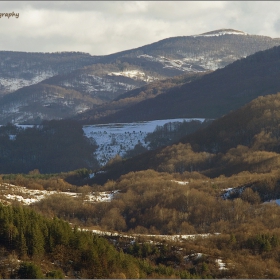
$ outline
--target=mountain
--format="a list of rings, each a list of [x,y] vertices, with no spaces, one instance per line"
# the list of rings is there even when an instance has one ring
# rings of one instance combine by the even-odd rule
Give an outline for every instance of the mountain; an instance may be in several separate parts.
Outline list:
[[[280,72],[280,47],[273,47],[275,48],[260,52],[234,62],[224,68],[217,70],[191,82],[173,88],[169,88],[164,94],[159,95],[154,98],[146,100],[115,113],[96,120],[101,123],[112,122],[121,122],[144,121],[156,119],[187,118],[218,118],[232,110],[236,109],[249,102],[260,95],[265,95],[277,93],[280,89],[280,82],[279,78]]]
[[[186,71],[193,72],[198,72],[208,70],[214,70],[222,68],[236,60],[254,53],[258,51],[267,49],[280,44],[280,38],[273,39],[265,36],[251,35],[244,32],[232,29],[221,29],[197,35],[189,36],[184,36],[169,38],[138,48],[102,57],[98,63],[111,63],[118,60],[123,63],[127,63],[142,66],[148,67],[152,70],[161,65],[163,75],[168,76],[174,76]]]
[[[74,116],[79,112],[83,112],[91,108],[96,109],[95,104],[106,104],[126,92],[146,85],[152,82],[188,73],[192,74],[203,73],[221,68],[239,59],[259,51],[268,49],[280,45],[280,40],[264,36],[250,35],[241,31],[229,29],[222,29],[192,36],[184,36],[165,39],[155,43],[134,49],[103,56],[93,56],[82,53],[56,53],[52,54],[36,53],[0,52],[1,63],[0,68],[1,95],[8,94],[25,86],[25,92],[33,93],[33,87],[28,87],[39,82],[45,85],[58,86],[67,90],[75,90],[85,97],[83,110],[69,109],[69,116]],[[42,103],[38,91],[37,98],[28,101],[28,106],[24,103],[20,109],[21,113],[15,117],[24,122],[33,122],[38,116],[28,109]],[[13,102],[21,105],[17,99],[20,93],[16,93],[10,100],[10,104],[3,98],[4,105],[0,99],[0,123],[4,123],[8,119],[14,120],[12,114],[14,107]],[[58,118],[59,113],[54,113],[50,111],[49,114],[43,114],[46,119]],[[55,88],[52,94],[53,103],[56,104],[56,94]],[[100,113],[103,109],[99,107],[97,115],[104,116],[108,114]],[[87,103],[87,98],[93,101]],[[40,113],[40,106],[36,109]],[[60,100],[57,105],[61,106]],[[146,98],[142,97],[139,101]],[[112,112],[117,111],[113,108]]]
[[[212,177],[217,177],[223,175],[229,176],[241,172],[247,171],[259,173],[271,172],[280,168],[280,140],[279,126],[280,118],[280,93],[269,95],[264,97],[260,96],[241,108],[226,115],[214,121],[207,127],[187,136],[174,145],[148,152],[126,160],[118,161],[113,162],[102,169],[103,173],[98,173],[94,179],[94,182],[105,182],[110,179],[117,179],[123,174],[133,171],[152,169],[162,172],[174,173],[175,172],[180,173],[197,171],[204,175]]]

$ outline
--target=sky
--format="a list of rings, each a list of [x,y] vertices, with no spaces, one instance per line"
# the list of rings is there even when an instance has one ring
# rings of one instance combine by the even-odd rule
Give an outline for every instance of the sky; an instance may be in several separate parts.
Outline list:
[[[95,55],[104,55],[139,47],[170,37],[195,35],[214,30],[225,28],[240,30],[253,35],[262,35],[280,39],[280,1],[266,1],[0,1],[0,50],[10,51],[43,52],[79,51]],[[14,13],[19,16],[6,17],[3,13]]]

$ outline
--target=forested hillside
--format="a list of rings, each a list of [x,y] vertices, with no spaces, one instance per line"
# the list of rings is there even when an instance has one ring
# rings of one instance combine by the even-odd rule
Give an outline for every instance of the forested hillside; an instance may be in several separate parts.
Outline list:
[[[106,180],[111,177],[116,179],[122,174],[132,171],[141,170],[152,168],[159,171],[175,172],[194,171],[198,171],[209,176],[218,176],[221,174],[229,175],[246,170],[257,172],[266,172],[278,168],[279,150],[279,131],[278,133],[280,93],[273,95],[269,95],[265,97],[259,97],[243,107],[215,121],[207,127],[183,138],[176,144],[140,155],[134,158],[119,162],[105,168],[107,171],[106,175],[101,174],[94,180]]]
[[[177,88],[179,89],[181,85],[194,81],[211,72],[210,70],[209,72],[197,73],[187,73],[182,75],[167,79],[156,81],[142,87],[127,91],[111,101],[101,105],[97,106],[90,110],[88,110],[74,117],[74,119],[78,120],[85,124],[102,123],[104,118],[104,122],[106,123],[106,116],[109,116],[124,109],[139,103],[140,102],[147,99],[154,98],[159,95],[167,93],[171,88]]]
[[[182,138],[187,135],[193,133],[199,129],[201,129],[209,125],[213,120],[207,120],[207,119],[202,122],[198,120],[185,121],[181,122],[169,122],[165,124],[162,126],[157,126],[154,132],[150,133],[145,137],[145,141],[149,143],[148,146],[152,150],[163,146],[167,146],[179,141]]]
[[[5,278],[40,278],[44,276],[51,278],[69,277],[74,278],[157,278],[161,277],[170,278],[278,278],[280,274],[278,260],[280,239],[279,224],[279,206],[274,203],[262,203],[274,195],[279,193],[279,171],[260,174],[245,172],[228,177],[222,176],[212,179],[206,177],[196,172],[178,174],[159,173],[152,170],[128,173],[116,181],[110,181],[102,186],[92,185],[86,189],[101,190],[119,190],[119,194],[110,202],[90,203],[82,203],[70,197],[66,199],[63,195],[50,197],[31,206],[35,212],[20,206],[0,206],[0,220],[3,226],[0,231],[2,243],[2,255],[0,265],[1,276]],[[88,230],[97,229],[109,230],[107,239],[113,246],[102,238],[80,230],[76,227],[72,228],[66,223],[53,216],[65,219]],[[56,178],[32,174],[25,181],[33,184],[55,179]],[[6,182],[24,182],[22,175],[1,177]],[[227,196],[229,187],[237,191],[235,195]],[[39,211],[50,218],[45,218],[35,213]]]
[[[142,259],[138,259],[122,251],[117,251],[106,239],[93,234],[89,232],[82,231],[76,226],[73,230],[70,225],[64,221],[57,218],[49,219],[45,218],[29,208],[18,206],[2,206],[0,203],[0,244],[1,248],[0,267],[0,276],[4,278],[30,279],[43,278],[52,279],[65,278],[144,278],[151,276],[155,278],[159,277],[180,276],[180,274],[191,277],[190,273],[167,267],[163,265],[159,266],[151,261]]]
[[[274,47],[274,48],[254,54],[231,64],[222,69],[219,69],[192,82],[184,84],[179,87],[171,88],[164,94],[155,97],[155,98],[146,100],[103,118],[98,119],[101,122],[126,122],[158,119],[181,118],[185,117],[200,118],[215,118],[220,117],[244,105],[259,96],[264,96],[270,94],[274,94],[280,91],[279,71],[280,55],[280,47]]]
[[[4,225],[0,230],[3,256],[0,262],[1,277],[49,277],[114,278],[266,278],[280,278],[279,261],[280,244],[279,220],[280,210],[279,204],[280,194],[279,120],[280,93],[257,98],[241,108],[184,137],[177,143],[124,160],[119,157],[109,162],[106,167],[94,174],[85,169],[59,174],[39,174],[38,169],[25,174],[1,174],[1,202],[13,205],[0,207],[0,222]],[[24,208],[10,197],[17,195],[16,186],[32,189],[62,191],[37,200]],[[58,136],[55,128],[59,126],[61,133],[68,139],[66,131],[75,127],[73,123],[53,121],[28,132],[33,132],[41,129],[46,139],[49,131]],[[13,125],[2,127],[2,137],[18,139],[22,134]],[[88,194],[105,193],[111,193],[111,200],[91,201],[86,198]],[[109,242],[84,231],[90,231],[105,235]],[[71,193],[80,192],[80,197],[62,194],[66,191]],[[72,161],[73,156],[70,148],[68,161]],[[59,219],[65,220],[73,224],[73,229],[66,223]],[[71,139],[68,145],[65,141],[64,148],[71,147]],[[86,153],[78,152],[85,159]],[[80,132],[80,126],[76,124],[76,129]],[[85,229],[80,231],[77,227]]]
[[[40,124],[43,120],[62,119],[66,119],[73,116],[73,112],[77,113],[77,114],[85,111],[102,102],[99,98],[95,98],[83,94],[73,89],[66,89],[62,87],[41,83],[20,89],[3,97],[0,102],[0,115],[1,113],[0,123],[5,124],[9,123],[32,124]]]

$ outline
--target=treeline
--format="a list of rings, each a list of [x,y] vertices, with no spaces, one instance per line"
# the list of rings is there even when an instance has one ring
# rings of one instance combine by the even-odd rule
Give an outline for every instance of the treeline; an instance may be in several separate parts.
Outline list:
[[[185,136],[205,127],[211,123],[213,121],[209,120],[205,120],[202,122],[198,120],[187,121],[185,120],[182,122],[171,122],[167,123],[162,126],[157,126],[154,131],[155,132],[150,133],[149,132],[145,138],[145,141],[149,142],[149,148],[151,149],[155,149],[164,146],[170,145],[173,143],[178,141]]]
[[[96,149],[96,144],[90,141],[84,134],[81,125],[74,121],[67,120],[63,121],[48,121],[44,122],[39,126],[29,127],[24,129],[10,124],[0,127],[0,173],[27,173],[37,168],[42,173],[58,173],[83,168],[95,169],[99,166],[93,154]]]

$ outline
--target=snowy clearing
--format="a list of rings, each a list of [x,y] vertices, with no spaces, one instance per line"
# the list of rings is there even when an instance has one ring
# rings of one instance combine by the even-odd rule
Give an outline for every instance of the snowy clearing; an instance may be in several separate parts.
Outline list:
[[[202,122],[206,119],[203,118],[180,118],[176,119],[171,119],[159,120],[147,121],[128,123],[113,123],[105,124],[87,125],[83,126],[83,129],[85,136],[96,141],[98,147],[95,153],[96,157],[98,161],[101,166],[105,165],[109,160],[113,158],[117,155],[124,156],[126,152],[134,148],[136,144],[141,144],[147,148],[149,143],[144,140],[147,135],[155,130],[157,126],[162,126],[167,123],[174,122],[182,122],[184,121],[189,122],[195,120]],[[19,127],[26,129],[25,128],[33,127],[33,125],[21,125],[15,124]],[[17,136],[13,135],[9,135],[11,140],[15,140]]]
[[[171,119],[148,121],[129,123],[111,123],[107,124],[87,125],[83,127],[84,133],[88,138],[92,138],[97,142],[98,148],[96,152],[96,156],[98,161],[101,165],[105,165],[109,160],[117,155],[123,156],[127,151],[133,149],[136,144],[141,144],[145,147],[147,147],[149,143],[145,142],[144,140],[148,133],[153,132],[157,126],[162,126],[167,123],[172,122],[179,122],[197,120],[202,122],[206,119],[200,118],[180,118],[178,119]]]

